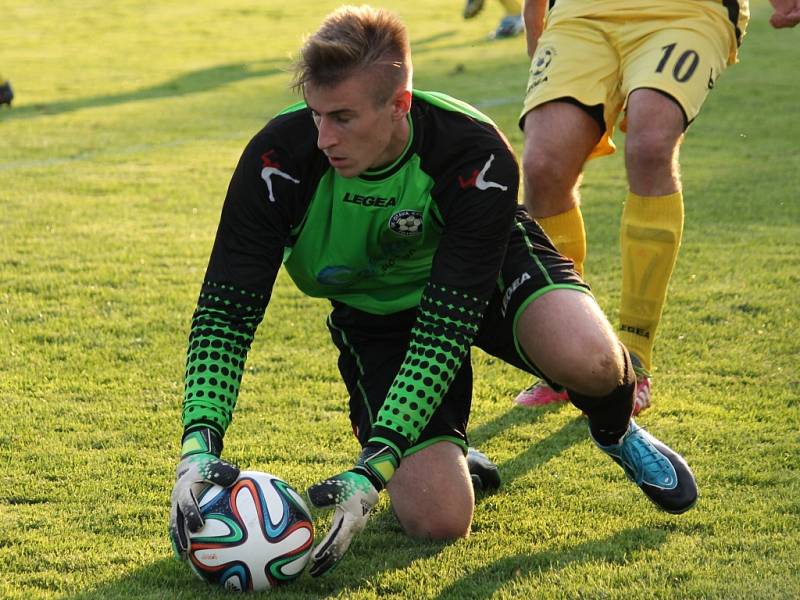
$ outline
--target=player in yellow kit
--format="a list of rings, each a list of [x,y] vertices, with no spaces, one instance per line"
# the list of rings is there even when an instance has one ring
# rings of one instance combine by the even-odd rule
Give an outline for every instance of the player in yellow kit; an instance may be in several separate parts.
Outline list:
[[[505,14],[495,30],[490,33],[490,37],[494,39],[513,37],[523,33],[524,29],[524,25],[521,13],[522,6],[519,0],[499,0],[504,9]],[[485,0],[466,0],[463,11],[463,18],[470,19],[476,16],[484,7]]]
[[[526,207],[562,253],[572,259],[581,274],[587,249],[578,188],[586,159],[615,152],[611,136],[621,116],[620,129],[626,132],[625,155],[628,189],[621,221],[622,279],[619,320],[620,337],[630,351],[637,373],[636,413],[649,406],[653,345],[683,230],[683,198],[678,159],[679,147],[687,130],[725,66],[734,63],[750,15],[746,0],[526,0],[523,9],[531,67],[520,125],[524,131],[523,169]],[[563,393],[538,383],[520,394],[515,402],[532,406],[566,399]]]

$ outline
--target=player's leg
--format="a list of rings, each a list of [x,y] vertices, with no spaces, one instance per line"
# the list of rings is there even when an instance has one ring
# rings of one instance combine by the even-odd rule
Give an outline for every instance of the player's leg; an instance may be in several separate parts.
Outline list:
[[[524,146],[522,158],[522,167],[525,205],[528,211],[540,224],[562,254],[573,260],[578,271],[582,273],[586,250],[585,230],[580,208],[579,183],[584,164],[588,156],[601,138],[602,130],[596,120],[586,108],[568,101],[556,100],[536,107],[526,114],[524,121]]]
[[[616,50],[609,45],[601,23],[569,14],[569,8],[559,7],[559,17],[550,16],[532,58],[520,125],[525,133],[522,163],[525,206],[564,255],[573,260],[578,271],[582,274],[586,248],[585,235],[578,193],[579,178],[588,157],[612,153],[614,148],[610,138],[623,99],[618,94],[618,61]]]
[[[411,536],[444,539],[464,537],[469,533],[474,507],[473,484],[465,455],[467,450],[466,430],[471,400],[472,378],[471,364],[467,360],[455,377],[443,401],[413,447],[409,449],[387,487],[395,514],[406,532]],[[332,338],[339,351],[339,369],[350,395],[350,417],[354,432],[363,446],[369,438],[372,425],[405,356],[410,332],[416,318],[415,310],[383,316],[364,313],[336,303],[327,322]]]
[[[531,63],[528,86],[520,124],[524,131],[524,147],[522,159],[524,202],[528,211],[539,223],[562,254],[572,260],[577,271],[582,275],[586,253],[586,236],[580,205],[579,184],[584,164],[589,156],[612,153],[614,147],[609,138],[622,100],[616,97],[616,57],[600,28],[590,21],[563,16],[549,20]],[[540,380],[520,393],[513,402],[525,406],[535,406],[567,400],[566,393],[555,390]]]
[[[621,222],[622,282],[620,305],[620,337],[630,351],[639,376],[637,411],[649,405],[650,378],[653,346],[682,237],[684,210],[678,158],[679,147],[686,127],[696,116],[715,80],[724,68],[729,49],[731,29],[723,15],[716,21],[699,9],[693,16],[690,10],[684,19],[672,29],[650,24],[651,31],[638,31],[629,48],[626,39],[622,39],[624,67],[622,89],[627,95],[625,156],[629,187]]]
[[[582,274],[586,250],[586,239],[579,199],[579,181],[585,160],[601,138],[602,129],[589,109],[568,101],[557,100],[533,107],[524,117],[525,142],[522,161],[524,198],[526,209],[539,223],[561,253],[572,260],[577,271]],[[567,400],[566,393],[556,391],[541,380],[521,392],[515,399],[515,403],[524,406],[536,406]]]
[[[583,274],[586,251],[586,236],[580,204],[579,184],[584,164],[588,157],[614,152],[610,137],[621,101],[616,96],[616,57],[600,28],[590,21],[563,16],[558,19],[551,19],[539,41],[532,61],[521,123],[524,131],[524,147],[522,161],[524,200],[527,210],[539,223],[562,254],[572,260],[578,272]],[[520,393],[513,402],[525,406],[536,406],[567,400],[566,393],[555,390],[540,380]]]
[[[516,334],[523,353],[551,380],[570,390],[589,397],[604,397],[625,381],[626,373],[624,352],[612,328],[592,296],[586,293],[572,289],[553,289],[534,300],[519,316],[516,328]],[[630,413],[631,406],[619,421],[623,432]]]
[[[692,506],[697,495],[694,477],[683,459],[668,447],[637,427],[631,418],[635,380],[629,356],[600,308],[571,266],[553,247],[536,223],[518,215],[517,226],[510,240],[501,275],[501,282],[511,282],[498,291],[488,308],[475,345],[512,364],[543,377],[552,385],[566,388],[572,403],[586,414],[591,435],[596,444],[622,466],[628,476],[661,508],[670,512],[682,512]]]
[[[518,36],[524,32],[524,24],[521,12],[522,8],[521,4],[519,0],[499,0],[503,7],[505,14],[496,28],[489,36],[496,39]]]
[[[697,489],[693,474],[682,457],[657,439],[637,426],[632,417],[636,379],[628,353],[616,337],[610,324],[593,298],[587,294],[571,289],[556,289],[540,296],[524,309],[517,322],[516,333],[521,349],[547,378],[567,388],[571,402],[587,416],[590,434],[596,445],[622,467],[626,475],[661,509],[673,513],[682,513],[693,506],[697,498]]]
[[[463,10],[463,19],[470,19],[474,17],[478,14],[483,10],[485,4],[485,0],[466,0]]]
[[[622,263],[622,282],[619,315],[620,338],[629,349],[637,373],[636,414],[651,404],[651,386],[652,352],[667,293],[667,287],[673,271],[682,237],[684,212],[678,160],[679,147],[685,126],[685,116],[680,106],[671,98],[651,89],[637,89],[630,94],[628,102],[625,154],[629,188],[621,219],[620,236]]]

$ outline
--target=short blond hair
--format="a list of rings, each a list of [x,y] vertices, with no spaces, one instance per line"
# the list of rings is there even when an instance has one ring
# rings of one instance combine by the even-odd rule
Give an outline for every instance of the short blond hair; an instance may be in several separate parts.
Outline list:
[[[384,9],[378,9],[368,6],[341,6],[326,17],[317,31],[309,36],[300,50],[300,55],[294,66],[293,88],[302,92],[307,85],[325,87],[332,86],[357,73],[369,73],[374,75],[376,98],[376,104],[386,103],[397,89],[411,89],[412,67],[407,29],[397,15]]]

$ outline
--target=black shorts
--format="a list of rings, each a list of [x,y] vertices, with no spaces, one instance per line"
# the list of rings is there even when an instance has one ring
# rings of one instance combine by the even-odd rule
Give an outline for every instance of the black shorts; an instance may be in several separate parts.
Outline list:
[[[571,260],[559,254],[540,227],[521,208],[516,214],[514,227],[496,287],[473,345],[508,363],[542,378],[536,366],[525,356],[516,339],[514,325],[526,306],[544,293],[557,288],[570,288],[588,292],[589,288],[575,271]],[[350,396],[350,418],[355,434],[363,446],[370,437],[372,424],[405,357],[410,333],[418,315],[416,308],[388,315],[370,314],[335,301],[327,323],[334,343],[340,351],[338,366]],[[465,360],[438,408],[416,443],[405,454],[410,454],[438,441],[447,440],[467,449],[467,425],[470,412],[472,391],[472,368],[469,360]]]

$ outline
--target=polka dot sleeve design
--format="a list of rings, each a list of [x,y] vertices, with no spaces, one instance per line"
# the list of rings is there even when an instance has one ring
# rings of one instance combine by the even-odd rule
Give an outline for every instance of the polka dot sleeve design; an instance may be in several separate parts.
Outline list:
[[[246,358],[257,328],[263,318],[269,296],[249,292],[221,284],[205,281],[192,320],[184,383],[184,397],[182,417],[184,429],[200,426],[210,427],[223,436],[231,421],[237,398]]]
[[[405,358],[380,410],[373,428],[372,440],[392,443],[401,453],[415,442],[440,404],[463,361],[468,355],[470,346],[476,335],[484,312],[488,303],[459,290],[429,283],[423,294],[416,323],[412,330],[408,349]]]

